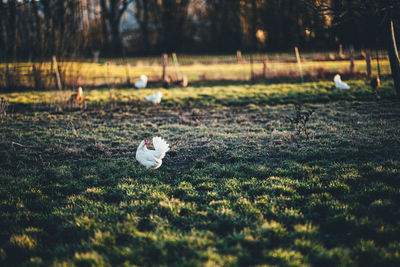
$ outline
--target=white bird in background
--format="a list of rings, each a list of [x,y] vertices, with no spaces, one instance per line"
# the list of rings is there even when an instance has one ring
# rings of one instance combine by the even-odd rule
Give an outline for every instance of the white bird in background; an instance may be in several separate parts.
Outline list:
[[[337,89],[346,90],[350,89],[349,85],[342,81],[340,75],[338,74],[336,74],[334,78],[335,85]]]
[[[139,163],[148,168],[156,169],[160,167],[162,164],[162,160],[164,157],[166,152],[170,149],[169,145],[165,140],[160,137],[153,137],[153,145],[155,149],[156,150],[149,150],[147,147],[149,143],[149,139],[147,138],[141,142],[137,149],[136,154],[136,159],[137,159]]]
[[[146,75],[142,74],[140,77],[140,80],[135,82],[134,85],[135,87],[139,89],[141,88],[145,88],[147,85],[148,77]]]
[[[146,96],[145,95],[145,100],[154,103],[152,104],[157,104],[161,102],[162,96],[163,96],[161,91],[158,91],[157,93]]]

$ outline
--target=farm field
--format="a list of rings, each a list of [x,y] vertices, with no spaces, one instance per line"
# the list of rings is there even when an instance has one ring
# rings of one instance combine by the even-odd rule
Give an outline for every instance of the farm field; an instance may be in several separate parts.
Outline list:
[[[0,94],[10,102],[7,117],[0,119],[0,265],[55,266],[122,266],[147,265],[234,266],[238,265],[315,266],[400,266],[400,102],[396,100],[392,80],[384,79],[378,91],[380,101],[375,101],[375,96],[366,80],[348,80],[351,91],[334,90],[332,81],[250,85],[236,82],[200,85],[186,88],[108,89],[84,90],[87,110],[70,109],[64,104],[72,91],[31,91]],[[162,136],[172,145],[159,170],[147,170],[134,159],[137,146],[145,137]],[[160,105],[154,106],[144,103],[143,96],[160,90],[165,96]]]
[[[59,62],[62,79],[69,89],[77,85],[95,87],[108,85],[112,87],[115,85],[125,85],[129,79],[130,84],[139,79],[140,75],[144,74],[148,76],[151,82],[157,82],[161,80],[162,72],[162,67],[159,61],[151,64],[137,60],[133,61],[127,60],[111,61],[97,63],[73,61],[67,61]],[[201,64],[194,61],[190,64],[186,65],[181,65],[178,70],[174,67],[173,62],[169,62],[167,68],[167,74],[176,79],[178,74],[187,76],[189,80],[189,84],[204,81],[224,81],[228,80],[241,81],[247,81],[251,79],[251,68],[249,62],[238,62],[234,61],[228,63],[221,61],[217,57],[215,62],[211,62],[208,64]],[[39,63],[29,63],[25,62],[8,64],[10,77],[6,77],[6,71],[7,67],[5,63],[0,63],[0,68],[3,72],[0,87],[6,87],[11,76],[17,86],[26,87],[30,87],[34,88],[39,79],[41,85],[56,88],[55,79],[54,66],[50,61]],[[317,61],[305,60],[302,64],[303,72],[306,77],[314,77],[332,80],[334,73],[348,73],[350,64],[348,60],[338,61]],[[288,80],[300,80],[297,63],[291,59],[291,62],[276,60],[272,60],[267,62],[265,73],[267,81],[275,79],[287,81]],[[254,74],[260,79],[265,79],[260,76],[264,75],[263,63],[256,61],[253,65]],[[366,67],[365,60],[354,60],[355,67],[355,71],[364,74],[366,73]],[[381,59],[380,66],[382,75],[386,75],[390,74],[390,65],[388,59]],[[376,63],[374,59],[372,63],[372,76],[377,75]],[[129,65],[125,64],[130,61]]]

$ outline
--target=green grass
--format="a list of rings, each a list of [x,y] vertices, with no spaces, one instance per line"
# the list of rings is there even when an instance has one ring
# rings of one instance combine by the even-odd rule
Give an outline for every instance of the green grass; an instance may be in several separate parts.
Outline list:
[[[88,90],[84,89],[84,97],[88,106],[97,107],[115,103],[133,108],[145,105],[143,102],[144,96],[159,91],[163,91],[163,107],[185,106],[210,107],[239,106],[245,106],[250,104],[259,105],[272,105],[293,103],[316,103],[336,101],[351,101],[356,100],[361,101],[374,100],[375,96],[369,84],[369,80],[348,80],[347,83],[351,86],[352,90],[335,90],[333,81],[328,81],[308,82],[303,84],[293,83],[271,84],[260,84],[250,85],[247,83],[224,83],[194,86],[190,86],[187,88],[173,87],[167,90],[162,88],[154,87],[138,90],[132,88],[124,89],[96,89]],[[52,106],[56,104],[65,105],[72,92],[71,90],[60,91],[37,91],[6,93],[0,94],[0,96],[17,105],[24,105],[33,107],[42,106]],[[393,81],[385,79],[378,91],[378,95],[383,99],[391,99],[396,95],[393,86]]]
[[[138,59],[130,62],[137,65],[132,65],[127,68],[126,63],[122,61],[111,62],[108,66],[105,62],[97,63],[72,61],[59,62],[62,79],[71,87],[76,85],[87,86],[103,86],[107,84],[126,84],[128,76],[131,83],[139,79],[140,75],[144,74],[148,76],[150,81],[161,81],[162,67],[159,62],[144,64]],[[230,80],[243,81],[250,80],[251,76],[250,67],[250,63],[235,63],[221,63],[219,57],[214,57],[210,60],[215,60],[215,63],[207,64],[201,64],[194,61],[190,64],[180,66],[179,70],[182,75],[186,75],[189,79],[189,83],[193,82],[219,80]],[[16,85],[35,88],[35,77],[32,63],[24,62],[17,63],[9,64],[10,73],[10,77],[6,79],[6,64],[0,64],[0,71],[3,70],[0,81],[0,86],[7,87],[7,81],[12,77]],[[321,72],[326,74],[326,79],[333,79],[332,73],[344,73],[348,72],[350,63],[347,60],[343,61],[309,61],[305,60],[302,64],[304,74],[314,77],[317,73]],[[266,75],[268,79],[277,79],[284,80],[288,78],[295,78],[299,76],[298,67],[297,62],[276,61],[273,59],[267,63]],[[47,88],[56,88],[55,74],[51,62],[45,62],[41,64],[35,62],[36,70],[40,70],[42,83]],[[390,75],[390,65],[388,59],[382,59],[380,63],[381,71],[382,75]],[[355,60],[355,67],[357,72],[366,73],[366,67],[365,60]],[[167,75],[177,78],[176,69],[171,61],[167,68]],[[255,63],[253,67],[255,75],[262,75],[263,71],[263,63]],[[372,75],[376,75],[376,63],[372,62]]]
[[[199,266],[208,265],[347,266],[398,266],[400,262],[400,138],[400,105],[394,98],[393,81],[384,81],[379,91],[381,101],[373,101],[374,95],[363,81],[348,81],[353,88],[349,91],[338,91],[328,82],[250,86],[242,84],[179,88],[164,91],[166,97],[159,108],[141,102],[143,95],[159,89],[133,90],[114,90],[112,100],[107,90],[84,91],[89,110],[53,112],[54,97],[68,97],[55,92],[32,92],[1,94],[11,102],[9,117],[2,118],[0,130],[0,265],[56,266],[179,265]],[[164,136],[172,146],[159,170],[148,170],[138,164],[134,158],[139,140],[155,135]],[[315,109],[307,125],[309,137],[303,133],[297,134],[297,125],[288,121],[296,115],[293,103],[301,103],[304,109]]]

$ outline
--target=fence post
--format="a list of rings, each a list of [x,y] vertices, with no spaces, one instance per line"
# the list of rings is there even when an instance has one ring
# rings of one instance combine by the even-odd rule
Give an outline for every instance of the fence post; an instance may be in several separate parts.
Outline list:
[[[173,61],[174,61],[174,65],[178,80],[181,80],[182,78],[179,68],[179,65],[178,60],[176,54],[177,53],[172,53]]]
[[[299,51],[297,46],[295,46],[295,52],[298,65],[301,81],[303,84],[304,80],[302,67]]]
[[[267,57],[265,57],[263,61],[263,76],[266,81],[267,78]]]
[[[251,78],[251,83],[254,84],[255,82],[254,72],[253,63],[253,57],[251,53],[250,55],[250,62]]]
[[[366,63],[367,77],[370,78],[371,76],[371,56],[370,51],[368,48],[365,53],[366,57]]]
[[[110,64],[107,60],[106,65],[106,81],[108,90],[110,90],[110,86],[109,75],[109,64]]]
[[[9,65],[7,61],[6,66],[6,79],[7,83],[6,86],[8,90],[13,89],[14,85],[14,81],[13,76],[10,72]]]
[[[380,79],[381,75],[381,71],[380,68],[379,55],[377,47],[375,52],[376,52],[377,69],[378,74],[377,74]]]
[[[126,80],[127,86],[130,86],[130,77],[129,68],[130,66],[128,62],[127,61],[125,65],[126,75]]]
[[[32,63],[32,69],[34,80],[34,84],[35,90],[40,90],[44,87],[42,87],[42,82],[41,69],[40,62],[39,64],[39,68],[37,68],[35,63]]]
[[[354,47],[352,44],[350,47],[350,73],[353,74],[355,69],[354,60]]]
[[[167,62],[168,56],[167,54],[163,54],[162,57],[162,81],[165,81],[166,79],[166,72]]]
[[[242,54],[240,50],[237,50],[236,54],[237,56],[237,61],[238,63],[242,61]]]
[[[54,69],[55,69],[57,84],[59,90],[62,90],[62,86],[61,79],[59,71],[57,62],[56,57],[57,56],[53,56]]]
[[[100,51],[97,50],[93,52],[93,63],[98,63],[98,62]]]

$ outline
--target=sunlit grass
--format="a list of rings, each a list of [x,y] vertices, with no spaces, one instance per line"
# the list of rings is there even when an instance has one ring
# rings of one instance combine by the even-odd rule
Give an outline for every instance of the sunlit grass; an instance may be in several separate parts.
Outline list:
[[[161,65],[155,63],[151,65],[127,65],[122,62],[115,63],[65,62],[59,62],[62,77],[70,82],[68,84],[72,81],[77,84],[89,86],[121,84],[125,84],[129,78],[131,83],[139,78],[141,74],[147,75],[150,81],[158,81],[161,79],[162,69]],[[249,63],[225,64],[217,63],[215,64],[199,64],[183,65],[179,67],[180,75],[187,75],[190,82],[205,80],[249,80],[251,76],[251,69]],[[47,82],[51,82],[55,85],[55,77],[52,62],[45,62],[41,64],[37,63],[17,63],[9,64],[10,72],[18,81],[18,86],[34,86],[34,76],[33,65],[35,65],[37,70],[41,70],[43,76]],[[349,71],[349,61],[304,61],[302,65],[304,74],[315,75],[318,71],[321,72],[321,68],[325,71],[330,73],[335,72],[340,73]],[[299,76],[297,63],[293,62],[286,62],[272,61],[267,63],[266,76],[270,78],[284,76],[295,77]],[[364,60],[355,60],[355,70],[364,73],[366,72],[366,65]],[[381,60],[381,74],[390,74],[390,65],[388,60]],[[263,72],[263,63],[255,63],[253,67],[255,75],[261,75]],[[168,66],[167,73],[176,78],[179,76],[173,64]],[[0,67],[3,71],[2,83],[4,87],[6,82],[5,73],[6,66],[3,62]],[[377,71],[373,62],[372,71],[372,75],[376,75]]]
[[[339,100],[373,100],[375,96],[371,88],[368,84],[369,80],[349,80],[348,83],[351,87],[351,90],[339,90],[334,88],[334,83],[330,81],[309,82],[302,84],[292,83],[270,84],[258,84],[254,85],[242,84],[199,86],[183,88],[177,87],[166,89],[156,87],[144,89],[136,89],[132,88],[126,89],[84,89],[84,99],[89,106],[101,103],[118,102],[128,103],[144,102],[144,96],[154,93],[160,90],[163,92],[163,99],[161,105],[185,105],[188,101],[200,106],[221,106],[255,104],[275,104],[303,102],[307,103],[318,102],[325,102]],[[66,103],[73,91],[69,90],[57,91],[36,91],[5,93],[0,95],[12,103],[33,104],[42,104],[49,105],[56,102]],[[392,80],[383,80],[382,85],[378,90],[378,94],[383,98],[392,98],[395,93]]]
[[[348,80],[352,90],[342,91],[333,88],[333,82],[265,84],[225,84],[163,89],[165,97],[160,106],[142,104],[143,96],[161,88],[135,89],[104,89],[83,90],[88,106],[86,110],[54,110],[51,104],[57,99],[67,99],[71,91],[24,92],[0,94],[11,102],[8,115],[0,120],[0,266],[136,266],[163,265],[186,266],[399,266],[400,145],[399,104],[394,99],[393,81],[385,80],[378,91],[381,101],[377,101],[366,80]],[[159,170],[147,170],[135,160],[135,150],[141,139],[156,135],[163,136],[172,145]],[[297,133],[298,125],[288,119],[297,116],[293,103],[302,103],[302,110],[313,108],[314,112],[306,125],[309,134]]]

